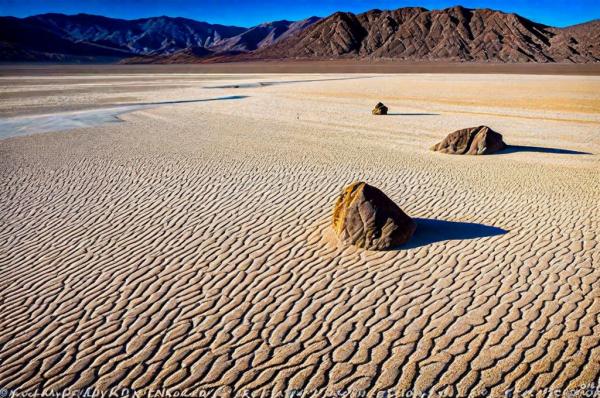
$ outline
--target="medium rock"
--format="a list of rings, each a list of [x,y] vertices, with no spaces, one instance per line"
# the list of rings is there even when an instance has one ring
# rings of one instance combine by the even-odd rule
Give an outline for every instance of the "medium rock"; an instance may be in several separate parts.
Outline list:
[[[387,115],[388,109],[383,103],[379,102],[378,102],[372,112],[373,115]]]
[[[346,244],[351,244],[363,248],[373,250],[386,250],[407,242],[413,235],[416,229],[416,223],[380,190],[363,182],[356,182],[344,188],[335,205],[333,216],[333,228],[342,242]]]
[[[502,135],[494,131],[490,128],[486,126],[479,126],[455,131],[451,133],[443,140],[439,143],[433,146],[430,150],[451,154],[485,155],[494,153],[505,148],[506,144],[503,142]]]

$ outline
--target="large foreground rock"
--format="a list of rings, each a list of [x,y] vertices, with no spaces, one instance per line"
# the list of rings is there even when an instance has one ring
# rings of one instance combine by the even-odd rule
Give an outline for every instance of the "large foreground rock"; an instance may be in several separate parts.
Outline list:
[[[342,242],[346,244],[351,244],[363,248],[373,250],[386,250],[407,242],[412,236],[416,229],[416,223],[380,190],[363,182],[356,182],[344,188],[334,208],[333,219],[333,228]]]
[[[388,109],[383,103],[379,102],[378,102],[372,112],[373,115],[387,115]]]
[[[479,126],[456,131],[450,134],[442,141],[431,148],[434,151],[438,151],[443,153],[454,154],[483,155],[490,154],[504,149],[506,146],[502,139],[502,135],[494,131],[490,128],[486,126]]]

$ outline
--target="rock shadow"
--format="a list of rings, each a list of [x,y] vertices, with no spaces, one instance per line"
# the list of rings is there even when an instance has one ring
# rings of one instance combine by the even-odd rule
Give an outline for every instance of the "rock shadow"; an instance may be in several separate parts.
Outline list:
[[[266,81],[260,82],[231,84],[214,86],[206,86],[202,88],[209,89],[230,89],[249,88],[264,87],[283,84],[306,83],[318,82],[333,81],[348,80],[369,79],[377,76],[359,76],[357,77],[331,78],[319,79],[294,80],[280,81]]]
[[[394,249],[408,249],[421,247],[438,242],[456,240],[466,240],[496,236],[505,234],[509,231],[500,228],[477,223],[459,222],[432,219],[416,218],[414,220],[417,225],[415,233],[410,241]]]
[[[504,149],[495,153],[496,154],[503,154],[525,152],[533,152],[542,153],[559,154],[584,155],[590,155],[593,153],[579,151],[556,148],[544,147],[529,146],[513,145],[506,145],[508,146]]]
[[[438,116],[441,114],[435,113],[387,113],[388,116]]]

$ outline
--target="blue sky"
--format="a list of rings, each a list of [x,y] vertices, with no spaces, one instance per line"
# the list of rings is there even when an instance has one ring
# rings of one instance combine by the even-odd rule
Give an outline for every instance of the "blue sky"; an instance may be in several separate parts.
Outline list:
[[[449,0],[418,0],[414,1],[396,0],[275,0],[87,0],[0,0],[0,15],[26,16],[46,12],[58,12],[72,14],[81,12],[128,19],[160,15],[179,16],[215,23],[242,26],[251,26],[262,22],[283,19],[296,20],[315,15],[326,16],[336,11],[362,12],[373,8],[392,9],[407,6],[419,6],[431,9],[445,8],[458,4],[472,8],[491,8],[509,12],[515,12],[532,20],[554,26],[565,26],[600,18],[600,0]]]

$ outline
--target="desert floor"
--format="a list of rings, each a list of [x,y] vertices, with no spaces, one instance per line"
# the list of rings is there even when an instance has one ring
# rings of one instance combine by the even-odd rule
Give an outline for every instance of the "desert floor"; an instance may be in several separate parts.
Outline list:
[[[573,391],[600,379],[600,77],[473,74],[234,75],[114,73],[58,76],[22,75],[0,77],[0,306],[0,387],[21,391],[129,387],[141,393],[167,389],[195,394],[288,393],[293,390],[381,394],[385,390],[417,393],[502,396],[529,389]],[[376,253],[339,245],[329,228],[333,204],[342,187],[359,179],[378,187],[418,222],[414,240],[397,250]],[[503,134],[511,148],[496,156],[466,157],[433,153],[428,148],[454,129],[486,124]],[[388,117],[371,116],[370,111],[378,100],[391,107]]]

